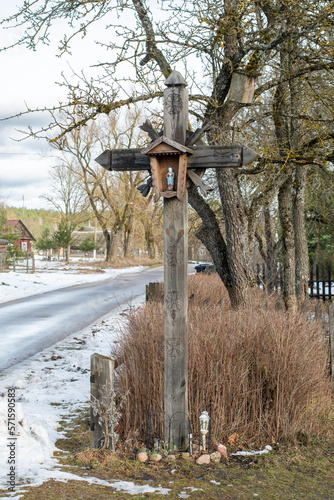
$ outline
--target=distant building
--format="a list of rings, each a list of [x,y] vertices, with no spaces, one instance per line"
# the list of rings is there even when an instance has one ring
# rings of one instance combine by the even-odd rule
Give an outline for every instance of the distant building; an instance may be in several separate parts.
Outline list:
[[[201,242],[197,241],[193,238],[191,242],[189,243],[188,252],[188,260],[192,261],[201,262],[212,262],[212,258],[210,254],[206,248]]]
[[[32,234],[30,232],[21,220],[17,219],[8,219],[6,226],[12,228],[14,234],[17,234],[17,242],[16,242],[19,246],[20,250],[26,252],[31,253],[32,249],[32,241],[36,241]]]
[[[97,246],[96,254],[100,256],[104,256],[106,251],[106,244],[104,235],[102,230],[93,228],[92,226],[83,226],[78,230],[72,232],[71,255],[83,255],[79,247],[83,242],[87,236],[96,242]]]

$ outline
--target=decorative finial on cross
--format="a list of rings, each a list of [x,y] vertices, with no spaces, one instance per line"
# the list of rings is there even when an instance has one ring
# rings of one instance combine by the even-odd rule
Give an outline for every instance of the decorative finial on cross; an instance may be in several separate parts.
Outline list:
[[[175,87],[180,86],[185,87],[188,85],[184,78],[183,77],[178,71],[174,70],[173,70],[165,82],[165,85],[168,87]]]

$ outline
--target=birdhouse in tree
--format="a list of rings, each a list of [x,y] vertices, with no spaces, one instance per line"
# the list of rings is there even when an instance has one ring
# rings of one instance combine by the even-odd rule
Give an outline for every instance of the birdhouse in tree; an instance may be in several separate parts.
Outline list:
[[[247,104],[252,102],[254,94],[256,77],[254,75],[250,75],[240,72],[236,71],[233,72],[229,91],[227,98],[235,102]]]
[[[161,136],[142,150],[142,153],[149,155],[154,195],[155,203],[161,196],[167,198],[176,197],[182,202],[186,187],[187,161],[187,155],[193,153],[193,150],[168,138]]]

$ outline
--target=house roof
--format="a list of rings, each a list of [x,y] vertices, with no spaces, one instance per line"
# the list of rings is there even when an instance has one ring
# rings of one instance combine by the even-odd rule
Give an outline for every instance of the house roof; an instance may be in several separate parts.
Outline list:
[[[20,219],[8,219],[6,225],[6,226],[15,228],[16,227],[20,226],[25,230],[28,235],[28,237],[25,237],[21,239],[30,239],[34,241],[36,241],[32,234],[31,233],[25,225]]]
[[[16,226],[19,221],[19,219],[8,219],[6,225],[12,227]]]

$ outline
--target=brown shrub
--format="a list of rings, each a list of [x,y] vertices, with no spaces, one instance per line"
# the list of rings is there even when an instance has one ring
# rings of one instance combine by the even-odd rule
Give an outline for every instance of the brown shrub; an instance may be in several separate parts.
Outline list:
[[[224,306],[228,303],[227,294],[217,276],[193,276],[189,284],[189,295],[195,294],[189,305],[189,414],[197,427],[199,414],[212,403],[212,427],[214,436],[223,440],[236,431],[246,441],[259,444],[272,440],[293,439],[300,433],[320,436],[330,429],[327,424],[331,405],[331,389],[328,368],[328,345],[318,323],[308,321],[301,315],[288,315],[280,311],[268,310],[264,312],[260,307],[252,311],[233,311]],[[163,304],[153,302],[129,313],[126,327],[111,355],[124,361],[118,369],[119,390],[123,393],[130,391],[123,413],[122,426],[125,436],[134,429],[138,430],[141,439],[145,439],[147,406],[154,410],[163,408]],[[216,305],[223,295],[225,300],[223,308]],[[212,305],[202,305],[210,294]]]

